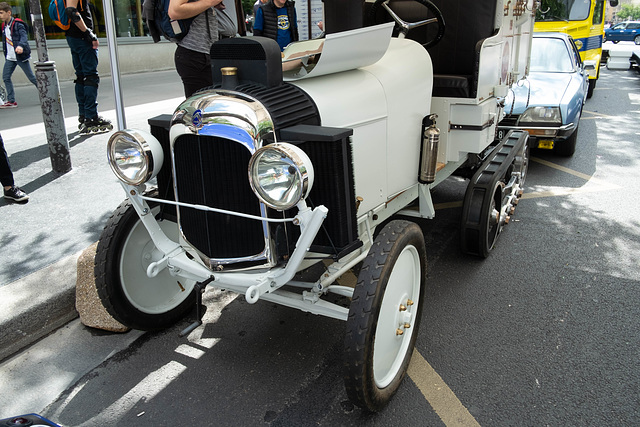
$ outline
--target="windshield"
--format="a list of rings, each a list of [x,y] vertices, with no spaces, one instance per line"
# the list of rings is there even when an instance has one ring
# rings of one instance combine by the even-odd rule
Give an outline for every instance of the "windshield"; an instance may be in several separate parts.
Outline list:
[[[573,65],[569,52],[563,40],[552,38],[533,38],[531,52],[531,61],[530,70],[533,72],[573,72]]]
[[[541,5],[536,11],[536,21],[580,21],[585,20],[589,17],[591,5],[591,0],[542,0]]]

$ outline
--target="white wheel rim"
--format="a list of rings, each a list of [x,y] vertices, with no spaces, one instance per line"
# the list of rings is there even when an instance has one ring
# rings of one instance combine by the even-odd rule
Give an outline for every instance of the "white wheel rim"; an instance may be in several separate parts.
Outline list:
[[[146,273],[147,269],[151,262],[157,261],[161,257],[161,253],[156,249],[144,225],[138,221],[131,230],[122,247],[119,270],[122,288],[127,299],[134,307],[144,313],[151,314],[164,314],[181,304],[189,295],[195,284],[195,281],[172,276],[166,268],[153,278],[149,278]],[[160,221],[160,226],[164,233],[171,239],[177,241],[178,237],[178,230],[176,224],[168,221]],[[159,210],[158,206],[152,209],[154,216]]]
[[[390,276],[382,301],[375,335],[373,359],[373,373],[377,388],[383,388],[389,385],[396,376],[401,368],[412,339],[420,299],[421,270],[419,253],[414,246],[409,245],[403,249],[397,259]],[[406,323],[410,327],[405,327]],[[402,331],[401,336],[398,331]]]

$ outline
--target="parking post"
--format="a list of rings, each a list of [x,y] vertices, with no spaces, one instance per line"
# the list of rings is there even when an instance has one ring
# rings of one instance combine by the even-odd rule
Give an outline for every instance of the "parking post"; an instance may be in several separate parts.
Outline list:
[[[64,116],[57,73],[54,61],[49,61],[44,28],[40,3],[38,0],[29,0],[31,16],[38,56],[38,60],[35,64],[35,72],[41,105],[43,121],[49,147],[49,151],[53,172],[63,174],[72,170],[69,145],[64,120]]]

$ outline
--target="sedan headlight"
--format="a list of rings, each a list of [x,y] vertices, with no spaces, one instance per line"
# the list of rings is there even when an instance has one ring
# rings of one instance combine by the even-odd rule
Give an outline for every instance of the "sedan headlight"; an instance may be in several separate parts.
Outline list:
[[[521,116],[519,120],[519,124],[522,125],[526,123],[537,123],[560,124],[562,123],[561,115],[559,107],[544,107],[539,106],[528,108]]]
[[[304,151],[293,145],[285,143],[275,143],[258,149],[253,155],[250,160],[248,169],[250,184],[254,192],[260,200],[268,206],[279,211],[290,209],[307,196],[312,189],[314,173],[312,163]]]
[[[107,145],[107,155],[109,164],[112,170],[120,180],[127,184],[136,186],[144,183],[155,177],[162,167],[164,156],[160,143],[150,133],[140,130],[125,130],[115,132],[110,138]]]

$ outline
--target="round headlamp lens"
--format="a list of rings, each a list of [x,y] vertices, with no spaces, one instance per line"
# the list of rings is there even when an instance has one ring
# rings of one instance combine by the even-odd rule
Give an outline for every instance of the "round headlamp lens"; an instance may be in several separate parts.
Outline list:
[[[270,207],[279,210],[287,210],[294,206],[309,193],[312,181],[311,176],[313,171],[311,162],[303,151],[296,147],[289,144],[273,144],[260,149],[252,156],[249,166],[250,183],[257,196]]]
[[[108,145],[108,160],[113,172],[117,175],[120,180],[130,185],[139,185],[149,180],[157,171],[154,170],[154,163],[153,159],[154,155],[153,150],[148,142],[155,142],[150,135],[142,132],[125,130],[116,132],[109,140]],[[161,147],[160,152],[155,154],[161,154]],[[157,147],[154,151],[158,151]]]

